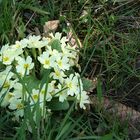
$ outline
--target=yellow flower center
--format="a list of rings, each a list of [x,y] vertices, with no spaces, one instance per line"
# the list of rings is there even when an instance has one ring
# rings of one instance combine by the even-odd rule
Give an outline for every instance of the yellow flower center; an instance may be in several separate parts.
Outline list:
[[[19,75],[22,77],[23,77],[23,75],[20,71]]]
[[[25,106],[21,103],[18,103],[16,106],[17,109],[21,109]]]
[[[38,41],[33,41],[32,40],[31,45],[36,46],[38,45]]]
[[[72,82],[70,82],[67,84],[68,88],[72,88]]]
[[[6,81],[3,86],[3,88],[8,88],[10,85],[8,81]]]
[[[55,71],[56,76],[60,77],[60,72],[59,71]]]
[[[20,45],[18,44],[17,43],[15,47],[17,48],[20,48]]]
[[[59,59],[58,64],[61,68],[62,64],[62,61],[60,60]]]
[[[62,61],[60,60],[59,59],[58,64],[61,68],[62,64]]]
[[[9,98],[13,97],[13,95],[9,93],[8,95],[8,99],[11,99]]]
[[[3,62],[7,62],[9,59],[10,58],[6,56],[4,57],[3,58]]]
[[[26,69],[29,68],[29,64],[24,64],[24,68]]]
[[[48,65],[50,65],[50,61],[49,60],[45,60],[45,64]]]
[[[34,96],[33,94],[33,99],[36,100],[38,100],[38,95],[36,93]]]

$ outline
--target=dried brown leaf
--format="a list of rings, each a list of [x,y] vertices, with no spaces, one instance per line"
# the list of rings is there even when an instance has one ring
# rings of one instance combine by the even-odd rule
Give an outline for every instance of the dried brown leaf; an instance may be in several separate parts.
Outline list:
[[[123,104],[109,99],[110,98],[104,97],[104,99],[102,103],[102,105],[103,109],[110,113],[115,114],[117,114],[118,118],[119,116],[122,121],[123,121],[127,119],[132,123],[140,122],[140,112],[139,112],[135,110],[130,107],[127,106]],[[91,102],[95,105],[98,105],[99,104],[98,100],[96,96],[93,96],[92,99],[93,102]]]
[[[67,25],[70,30],[67,34],[67,38],[69,42],[69,44],[73,47],[78,48],[82,48],[83,46],[80,40],[77,35],[74,31],[70,23],[68,22],[67,21]]]
[[[67,36],[68,42],[69,40],[69,44],[73,47],[78,48],[80,47],[81,49],[83,46],[80,40],[76,34],[74,35],[72,31],[71,31],[69,32],[68,32]]]
[[[51,21],[45,22],[44,29],[44,33],[55,32],[58,27],[58,26],[60,22],[59,20],[53,20]]]

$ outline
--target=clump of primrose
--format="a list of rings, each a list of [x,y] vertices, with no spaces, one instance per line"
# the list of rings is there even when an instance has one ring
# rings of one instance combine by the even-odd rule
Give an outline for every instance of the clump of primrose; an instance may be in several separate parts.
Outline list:
[[[48,37],[34,36],[30,36],[19,41],[17,41],[12,45],[7,44],[3,46],[0,51],[0,60],[2,64],[5,68],[0,72],[0,86],[2,90],[0,92],[0,97],[2,102],[1,106],[9,108],[13,113],[17,119],[24,116],[24,110],[28,104],[32,108],[38,103],[42,116],[44,113],[43,111],[51,110],[49,108],[49,104],[56,99],[61,103],[68,101],[72,99],[76,101],[82,109],[86,109],[85,104],[89,104],[89,97],[83,89],[83,84],[79,74],[73,71],[73,66],[79,67],[78,62],[78,51],[76,48],[69,45],[66,37],[62,37],[60,33],[56,32],[53,36],[52,32]]]

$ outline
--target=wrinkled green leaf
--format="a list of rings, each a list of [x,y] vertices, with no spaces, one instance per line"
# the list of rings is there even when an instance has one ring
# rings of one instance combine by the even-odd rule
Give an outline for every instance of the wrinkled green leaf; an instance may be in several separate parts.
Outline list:
[[[83,77],[82,80],[83,85],[83,89],[86,91],[92,91],[95,87],[95,86],[92,81],[88,79]]]
[[[40,81],[39,80],[32,76],[25,76],[24,79],[24,81],[27,85],[29,91],[32,92],[32,89],[34,89],[38,88]]]
[[[41,76],[42,78],[40,82],[40,91],[45,83],[46,84],[48,85],[49,81],[50,70],[48,69],[43,69],[42,73],[41,71]]]
[[[52,99],[50,103],[49,101],[47,104],[48,108],[50,108],[52,110],[58,110],[56,111],[63,110],[67,110],[69,108],[69,104],[68,101],[60,102],[59,103],[58,99]]]
[[[62,51],[61,48],[61,44],[59,40],[58,39],[54,39],[48,44],[51,45],[52,49],[55,49],[60,52]]]

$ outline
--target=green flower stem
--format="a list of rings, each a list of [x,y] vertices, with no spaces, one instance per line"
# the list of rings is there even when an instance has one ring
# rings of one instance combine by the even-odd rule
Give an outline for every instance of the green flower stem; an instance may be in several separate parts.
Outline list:
[[[32,48],[31,51],[34,58],[36,60],[37,57],[36,48]]]
[[[70,97],[70,96],[66,99],[69,101],[75,101],[75,97]]]
[[[38,48],[38,55],[39,57],[42,53],[42,52],[41,48]]]
[[[29,56],[28,52],[29,51],[25,49],[25,57],[26,59],[28,55]],[[22,54],[22,55],[24,59],[24,54]]]

